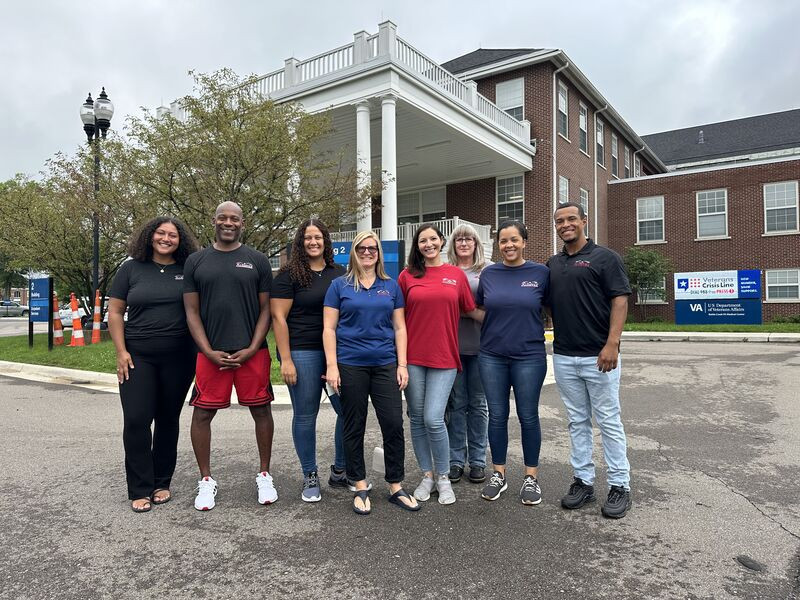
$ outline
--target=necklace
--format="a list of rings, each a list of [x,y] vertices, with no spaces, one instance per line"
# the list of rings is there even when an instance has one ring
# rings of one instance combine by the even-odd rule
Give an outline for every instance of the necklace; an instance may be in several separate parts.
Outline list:
[[[319,271],[312,269],[310,269],[311,271],[319,277],[321,278],[325,269],[323,266],[323,269]]]
[[[154,260],[152,260],[152,261],[160,271],[161,273],[165,273],[165,268],[175,263],[162,264]]]

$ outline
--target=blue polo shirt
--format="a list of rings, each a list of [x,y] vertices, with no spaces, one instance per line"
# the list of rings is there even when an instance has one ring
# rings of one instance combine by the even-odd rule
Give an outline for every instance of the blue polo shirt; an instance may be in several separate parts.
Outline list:
[[[324,306],[339,310],[339,319],[336,332],[337,344],[337,362],[353,366],[383,366],[397,362],[394,328],[391,315],[395,309],[404,308],[403,294],[395,281],[391,279],[383,280],[378,277],[370,288],[366,290],[362,285],[357,292],[345,275],[332,282],[325,296]]]

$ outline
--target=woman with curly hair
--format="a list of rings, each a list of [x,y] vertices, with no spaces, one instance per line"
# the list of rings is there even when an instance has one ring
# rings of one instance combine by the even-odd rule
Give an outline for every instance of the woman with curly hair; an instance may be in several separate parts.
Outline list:
[[[282,378],[287,385],[293,407],[292,436],[304,477],[301,499],[307,503],[322,500],[316,458],[316,422],[321,400],[326,364],[322,338],[323,328],[323,302],[328,288],[333,280],[345,273],[343,267],[334,264],[332,245],[328,229],[319,219],[311,218],[300,224],[292,243],[287,264],[282,268],[273,283],[270,306]],[[334,463],[330,468],[329,486],[347,487],[339,395],[331,393],[330,401],[337,415],[334,437],[335,453]]]
[[[183,302],[183,266],[187,257],[199,248],[195,238],[180,220],[170,217],[157,217],[144,224],[132,237],[128,250],[130,259],[123,263],[114,278],[109,294],[109,329],[116,349],[117,371],[123,414],[123,439],[129,499],[133,512],[148,512],[154,504],[164,504],[171,499],[170,485],[176,462],[180,413],[195,371],[196,350],[187,326]]]

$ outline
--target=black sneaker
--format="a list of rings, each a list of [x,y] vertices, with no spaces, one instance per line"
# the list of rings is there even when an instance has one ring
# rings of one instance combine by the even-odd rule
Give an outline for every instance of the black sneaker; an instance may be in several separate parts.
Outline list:
[[[541,490],[537,478],[531,475],[526,475],[522,486],[519,495],[521,502],[526,505],[535,505],[541,503],[542,499]]]
[[[473,483],[481,483],[485,481],[485,468],[481,466],[470,466],[468,478]]]
[[[463,475],[464,471],[463,466],[456,465],[452,465],[449,472],[448,477],[452,483],[456,483],[460,481]]]
[[[498,499],[502,493],[507,489],[508,485],[503,474],[498,471],[494,471],[487,485],[483,488],[481,496],[485,499],[492,501]]]
[[[330,470],[330,474],[328,482],[328,485],[332,487],[337,487],[346,488],[352,492],[356,492],[355,482],[351,480],[346,476],[346,470],[339,471],[331,464]],[[372,484],[368,483],[368,489],[372,490]]]
[[[600,511],[604,517],[616,519],[623,518],[632,505],[631,495],[630,491],[620,486],[611,486],[607,499]]]
[[[575,477],[569,489],[568,494],[561,499],[561,506],[566,509],[576,509],[581,507],[585,504],[590,503],[595,501],[594,489],[592,485],[587,485],[579,478]]]

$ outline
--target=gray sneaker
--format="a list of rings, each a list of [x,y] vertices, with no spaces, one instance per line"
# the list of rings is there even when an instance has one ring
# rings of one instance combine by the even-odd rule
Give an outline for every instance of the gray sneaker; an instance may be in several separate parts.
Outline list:
[[[319,479],[318,475],[316,471],[312,471],[304,475],[303,490],[302,488],[301,499],[305,502],[317,502],[321,500],[321,493]]]
[[[521,502],[526,505],[534,505],[539,504],[542,500],[541,490],[537,478],[531,475],[526,475],[522,486],[519,495]]]
[[[443,505],[447,505],[455,503],[456,499],[448,474],[443,474],[437,479],[436,484],[438,495],[438,502]]]
[[[415,490],[413,496],[419,501],[425,501],[429,500],[431,493],[436,485],[434,481],[431,477],[425,476]]]
[[[494,471],[487,485],[483,488],[481,497],[487,500],[493,501],[499,498],[502,492],[506,490],[508,486],[504,475],[498,471]]]

